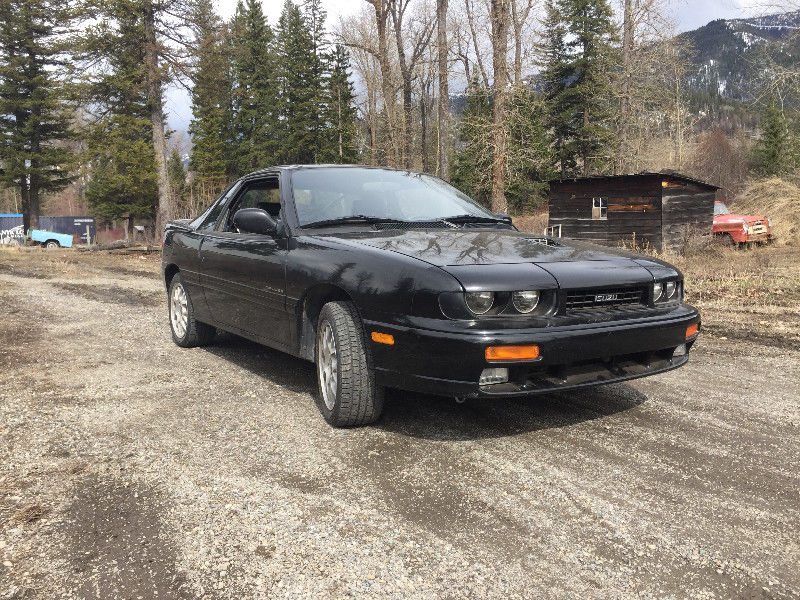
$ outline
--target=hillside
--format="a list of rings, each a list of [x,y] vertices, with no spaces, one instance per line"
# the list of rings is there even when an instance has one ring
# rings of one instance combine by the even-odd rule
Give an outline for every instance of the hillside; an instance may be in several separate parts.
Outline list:
[[[695,30],[681,34],[679,38],[691,46],[691,67],[688,83],[696,95],[712,101],[750,101],[754,94],[753,82],[761,68],[759,64],[764,55],[772,56],[778,62],[796,62],[800,57],[800,11],[746,19],[715,20]]]

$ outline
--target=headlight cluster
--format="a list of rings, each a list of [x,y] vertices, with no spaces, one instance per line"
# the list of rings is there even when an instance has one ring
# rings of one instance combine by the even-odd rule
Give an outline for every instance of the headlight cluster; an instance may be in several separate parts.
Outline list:
[[[483,291],[479,292],[468,292],[463,295],[468,309],[475,315],[483,315],[499,305],[499,310],[509,301],[508,292],[500,293]],[[539,305],[541,297],[540,291],[536,290],[521,290],[510,293],[510,303],[516,313],[527,314],[532,313]]]
[[[682,285],[680,281],[672,280],[653,283],[653,302],[656,304],[673,303],[680,302],[682,294]]]
[[[470,292],[465,294],[465,299],[467,306],[474,314],[479,315],[485,314],[491,309],[494,304],[495,296],[494,292]]]

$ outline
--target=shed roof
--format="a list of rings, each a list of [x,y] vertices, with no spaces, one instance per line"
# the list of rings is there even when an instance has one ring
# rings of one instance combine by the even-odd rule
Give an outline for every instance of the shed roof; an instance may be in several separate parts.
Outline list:
[[[596,176],[569,178],[563,178],[551,180],[550,183],[560,183],[569,182],[590,183],[596,181],[621,180],[628,179],[639,179],[651,177],[656,177],[662,179],[673,180],[696,184],[715,190],[720,189],[718,186],[675,172],[648,172],[644,171],[639,173],[633,174],[612,175],[604,176],[600,175]]]

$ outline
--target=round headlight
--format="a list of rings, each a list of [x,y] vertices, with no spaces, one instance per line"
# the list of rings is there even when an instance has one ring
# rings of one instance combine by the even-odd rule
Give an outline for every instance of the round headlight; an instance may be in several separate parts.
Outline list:
[[[669,281],[665,283],[664,294],[666,299],[671,299],[674,295],[676,291],[677,286],[675,281]]]
[[[540,296],[539,291],[517,291],[512,293],[512,304],[517,311],[521,313],[529,313],[533,311],[538,304]]]
[[[474,314],[479,315],[485,314],[487,312],[492,308],[495,296],[493,292],[470,292],[465,294],[465,299],[467,306]]]
[[[662,296],[663,292],[663,284],[659,282],[660,283],[654,283],[653,288],[653,299],[655,303],[660,300]]]

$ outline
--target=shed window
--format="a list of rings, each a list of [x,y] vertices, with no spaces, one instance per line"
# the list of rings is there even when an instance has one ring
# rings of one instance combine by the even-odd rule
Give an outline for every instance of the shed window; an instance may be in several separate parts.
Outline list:
[[[603,220],[607,219],[607,197],[595,197],[591,200],[593,201],[592,208],[592,220]]]

